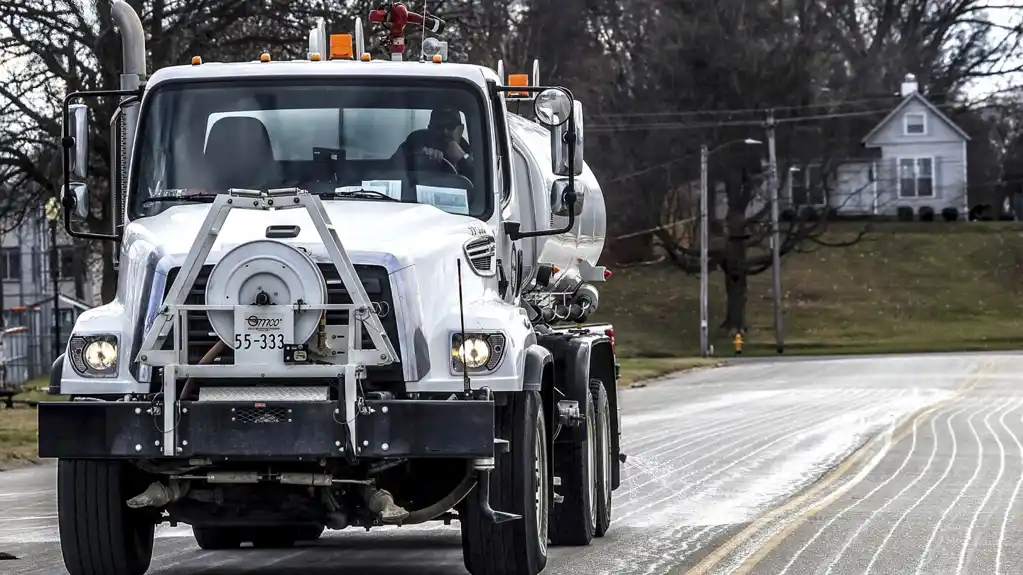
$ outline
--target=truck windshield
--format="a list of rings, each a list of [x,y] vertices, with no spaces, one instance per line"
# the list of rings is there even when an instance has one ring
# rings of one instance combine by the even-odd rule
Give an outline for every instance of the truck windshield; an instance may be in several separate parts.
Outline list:
[[[211,201],[213,196],[230,188],[264,189],[296,187],[339,201],[350,199],[428,203],[452,213],[485,218],[492,212],[493,197],[486,160],[489,148],[480,95],[462,84],[435,82],[429,85],[406,86],[371,84],[372,80],[289,82],[282,78],[271,83],[213,82],[177,83],[157,87],[142,108],[130,207],[134,218],[152,216],[183,202]]]

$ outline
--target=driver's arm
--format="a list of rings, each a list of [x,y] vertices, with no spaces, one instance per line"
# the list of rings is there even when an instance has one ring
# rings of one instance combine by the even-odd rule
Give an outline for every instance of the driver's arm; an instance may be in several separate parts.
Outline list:
[[[467,141],[463,137],[460,142],[460,147],[462,154],[460,158],[457,158],[455,162],[452,162],[455,166],[459,174],[471,179],[471,175],[473,171],[473,161],[474,159],[469,151],[470,147]]]

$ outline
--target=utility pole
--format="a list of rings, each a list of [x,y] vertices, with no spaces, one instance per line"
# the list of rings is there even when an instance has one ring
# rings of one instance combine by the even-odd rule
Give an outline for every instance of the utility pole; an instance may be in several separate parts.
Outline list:
[[[708,215],[709,210],[708,185],[708,161],[709,153],[706,145],[702,145],[700,151],[701,173],[700,192],[700,319],[700,349],[702,357],[709,357],[708,296],[709,252],[708,244],[709,228]]]
[[[772,229],[771,234],[772,266],[774,301],[774,325],[777,353],[782,354],[784,350],[784,344],[782,310],[780,255],[779,197],[778,190],[778,176],[776,152],[775,129],[776,121],[772,110],[768,116],[766,125],[768,140],[769,164],[769,188],[771,207],[771,219]]]
[[[49,223],[50,240],[49,259],[50,276],[53,292],[53,327],[52,331],[53,339],[53,352],[51,357],[55,357],[60,354],[62,346],[61,329],[60,296],[60,279],[59,275],[60,261],[58,246],[57,223],[61,215],[59,201],[55,196],[50,198],[45,207],[45,216]]]

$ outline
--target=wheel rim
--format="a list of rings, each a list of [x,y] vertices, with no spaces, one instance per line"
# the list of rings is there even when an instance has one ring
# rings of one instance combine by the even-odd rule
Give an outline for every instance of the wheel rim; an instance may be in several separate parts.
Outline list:
[[[548,526],[547,509],[548,494],[547,475],[547,464],[544,447],[546,438],[542,430],[538,427],[535,434],[534,463],[536,486],[536,498],[535,502],[536,508],[537,533],[539,546],[542,553],[546,556],[547,548]]]
[[[587,482],[589,483],[590,513],[590,521],[592,525],[596,526],[597,510],[597,475],[595,467],[595,459],[599,446],[597,443],[595,414],[591,411],[588,415],[587,420]]]

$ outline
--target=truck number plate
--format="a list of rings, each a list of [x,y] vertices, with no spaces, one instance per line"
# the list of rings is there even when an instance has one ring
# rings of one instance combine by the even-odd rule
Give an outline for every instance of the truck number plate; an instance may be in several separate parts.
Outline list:
[[[294,343],[294,312],[288,308],[283,309],[266,306],[244,306],[235,309],[235,334],[233,343],[236,364],[278,365],[283,364],[285,346]]]

